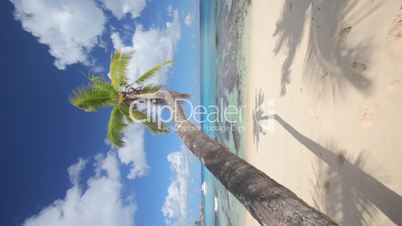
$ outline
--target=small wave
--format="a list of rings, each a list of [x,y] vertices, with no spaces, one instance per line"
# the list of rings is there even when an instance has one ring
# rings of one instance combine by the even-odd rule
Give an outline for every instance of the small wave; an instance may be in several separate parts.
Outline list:
[[[215,212],[217,212],[218,206],[218,202],[216,196],[214,197],[215,205],[214,206]]]
[[[205,181],[202,183],[201,190],[202,191],[204,196],[206,196],[207,192],[207,185]]]

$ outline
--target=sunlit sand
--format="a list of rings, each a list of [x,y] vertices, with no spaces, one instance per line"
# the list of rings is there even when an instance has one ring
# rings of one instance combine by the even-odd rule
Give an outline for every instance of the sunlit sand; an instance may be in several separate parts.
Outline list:
[[[342,225],[389,225],[402,224],[402,172],[400,168],[402,163],[402,3],[398,1],[337,1],[253,0],[249,13],[249,48],[247,81],[248,85],[247,139],[247,160],[291,190],[308,203],[322,211]],[[257,107],[272,98],[276,104],[270,108],[270,112],[263,110],[256,116]],[[245,225],[259,224],[248,214]],[[267,121],[271,122],[271,130],[267,126]]]

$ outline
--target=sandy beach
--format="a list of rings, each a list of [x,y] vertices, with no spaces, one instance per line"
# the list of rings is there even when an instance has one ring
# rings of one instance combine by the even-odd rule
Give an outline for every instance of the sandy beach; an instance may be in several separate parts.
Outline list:
[[[381,1],[377,0],[366,1],[328,0],[315,1],[299,0],[253,0],[249,10],[249,36],[247,76],[248,93],[247,100],[247,160],[261,170],[292,191],[309,204],[327,214],[341,225],[391,225],[402,224],[402,26],[402,0]],[[259,224],[248,214],[245,225]]]

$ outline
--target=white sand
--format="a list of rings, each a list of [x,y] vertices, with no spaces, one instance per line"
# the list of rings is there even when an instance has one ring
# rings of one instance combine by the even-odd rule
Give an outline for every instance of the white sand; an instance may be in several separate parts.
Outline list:
[[[248,161],[291,190],[308,203],[326,213],[342,225],[393,225],[401,219],[402,215],[402,32],[402,1],[398,0],[335,0],[310,1],[304,0],[253,0],[249,13],[248,111],[247,116],[247,157]],[[254,115],[257,98],[263,103],[276,102],[273,107],[267,105]],[[248,214],[245,226],[259,224]],[[273,112],[280,116],[279,120],[263,118]]]

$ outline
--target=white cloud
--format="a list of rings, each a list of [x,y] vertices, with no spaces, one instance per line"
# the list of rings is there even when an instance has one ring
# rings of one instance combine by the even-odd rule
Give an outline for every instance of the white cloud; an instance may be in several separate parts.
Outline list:
[[[180,151],[172,153],[168,155],[167,159],[170,163],[170,166],[172,174],[171,182],[168,188],[168,193],[165,199],[163,206],[161,210],[166,219],[166,224],[169,225],[180,226],[189,225],[188,218],[188,208],[187,206],[189,193],[188,184],[190,172],[190,159],[189,152],[183,145]]]
[[[173,5],[171,4],[169,4],[166,9],[167,13],[169,16],[173,16]]]
[[[67,170],[69,175],[70,181],[73,185],[75,185],[79,183],[80,174],[85,167],[87,163],[87,161],[80,158],[78,162],[75,164],[70,166]]]
[[[93,65],[91,69],[94,70],[92,71],[98,74],[104,73],[105,72],[105,68],[103,66],[99,65],[95,65],[94,67]]]
[[[34,1],[28,0],[10,0],[14,3],[15,9],[15,18],[20,21],[24,29],[36,37],[40,43],[48,45],[50,54],[55,58],[55,66],[60,69],[64,69],[68,65],[76,63],[81,63],[88,64],[87,56],[90,51],[98,42],[99,37],[103,32],[106,19],[101,9],[97,6],[93,0],[71,0],[67,1],[43,0],[38,0]]]
[[[87,187],[85,190],[79,185],[78,180],[80,172],[84,169],[86,161],[80,160],[68,169],[69,175],[72,182],[72,187],[67,190],[65,198],[61,200],[57,200],[51,205],[41,210],[40,213],[31,217],[24,222],[23,226],[90,226],[94,225],[101,226],[113,226],[117,225],[124,226],[132,226],[134,214],[136,210],[136,207],[132,200],[125,200],[121,198],[121,188],[120,175],[117,158],[113,154],[109,153],[105,156],[100,155],[96,158],[97,162],[95,170],[96,174],[87,180]]]
[[[130,165],[131,167],[129,174],[127,176],[128,179],[135,179],[136,177],[140,177],[145,175],[149,168],[146,159],[146,154],[144,148],[144,128],[141,124],[133,123],[125,130],[124,135],[125,146],[118,150],[118,156],[121,162],[127,165]]]
[[[122,46],[121,37],[117,38],[118,34],[114,32],[112,39],[114,39],[114,49],[122,49],[135,52],[134,56],[130,62],[128,67],[127,74],[130,80],[134,80],[139,75],[155,65],[163,62],[167,60],[172,60],[176,46],[181,36],[181,32],[179,18],[179,13],[176,9],[173,13],[173,18],[171,22],[167,22],[166,27],[162,29],[156,28],[152,28],[148,30],[144,30],[143,26],[138,26],[132,38],[132,46]],[[167,71],[166,69],[162,69],[157,77],[156,75],[151,82],[162,84],[166,82],[166,75]]]
[[[125,48],[125,47],[122,40],[120,36],[117,32],[113,32],[111,35],[111,39],[114,47],[116,49],[122,50],[121,49]]]
[[[139,17],[143,9],[145,8],[146,4],[146,0],[101,0],[106,8],[110,10],[114,16],[120,19],[127,13],[130,13],[132,18],[135,19],[133,18]]]
[[[193,22],[194,16],[192,13],[188,13],[185,17],[184,21],[187,26],[191,26]]]

